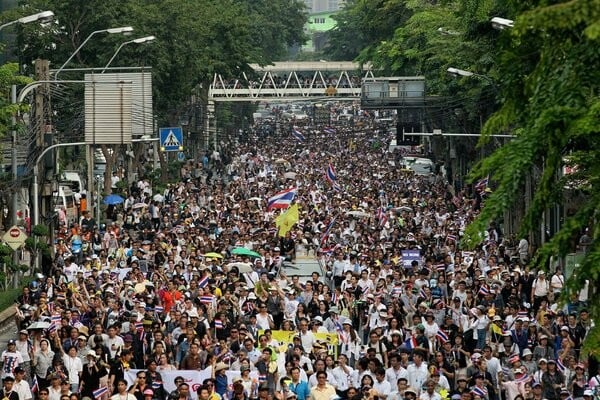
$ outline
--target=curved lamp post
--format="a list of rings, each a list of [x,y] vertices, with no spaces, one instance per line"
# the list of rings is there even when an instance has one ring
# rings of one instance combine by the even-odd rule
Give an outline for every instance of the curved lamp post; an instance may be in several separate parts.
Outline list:
[[[134,29],[130,26],[125,26],[127,27],[112,28],[100,30],[95,31],[90,34],[82,43],[71,55],[64,63],[55,73],[54,79],[57,80],[59,74],[64,68],[84,46],[94,35],[101,33],[105,33],[114,34],[118,33],[125,34],[131,33]]]
[[[101,72],[102,73],[104,73],[109,66],[119,53],[122,48],[126,45],[131,43],[140,44],[153,41],[156,39],[155,36],[150,35],[152,36],[148,36],[128,41],[121,43],[113,55],[105,66]]]
[[[54,17],[54,13],[51,11],[44,11],[42,12],[23,17],[13,21],[0,25],[0,30],[12,25],[17,24],[25,24],[38,21],[44,23],[52,21]]]

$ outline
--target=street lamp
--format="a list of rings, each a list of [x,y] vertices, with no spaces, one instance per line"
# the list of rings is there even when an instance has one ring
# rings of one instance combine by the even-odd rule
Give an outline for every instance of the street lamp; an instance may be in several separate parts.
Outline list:
[[[452,67],[448,67],[450,68],[447,68],[447,72],[451,75],[457,77],[461,76],[464,77],[476,77],[485,80],[489,83],[496,88],[496,83],[489,77],[485,75],[479,74],[466,70],[464,70]]]
[[[514,21],[509,19],[498,17],[494,17],[491,19],[492,27],[495,29],[503,30],[509,28],[513,28],[514,26]]]
[[[13,21],[0,25],[0,31],[6,27],[16,24],[25,24],[38,21],[42,23],[46,23],[51,21],[54,17],[54,13],[51,11],[44,11],[42,12],[23,17]]]
[[[130,26],[125,26],[127,27],[111,28],[102,30],[98,30],[91,33],[82,43],[71,55],[64,63],[56,72],[53,79],[57,80],[59,74],[64,68],[93,36],[100,33],[104,33],[115,34],[119,33],[124,34],[130,34],[134,29]]]
[[[155,36],[148,36],[140,38],[139,38],[121,43],[121,44],[117,49],[104,68],[100,73],[104,73],[109,66],[119,53],[122,48],[126,45],[131,43],[140,44],[153,41],[156,39]]]

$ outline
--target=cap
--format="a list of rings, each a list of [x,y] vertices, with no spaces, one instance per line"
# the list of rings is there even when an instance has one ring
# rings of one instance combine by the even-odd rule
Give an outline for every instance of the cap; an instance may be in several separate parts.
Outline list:
[[[148,388],[143,391],[143,395],[146,396],[153,396],[154,394],[153,390]]]
[[[493,318],[493,322],[502,321],[502,319],[499,315],[495,315]]]
[[[19,333],[22,334],[28,335],[29,334],[27,330],[23,329],[24,330],[20,330]]]
[[[89,350],[86,354],[86,356],[98,357],[98,356],[95,351],[96,350]]]
[[[297,396],[294,392],[290,391],[288,391],[286,395],[285,399],[296,398],[297,398]]]
[[[411,387],[407,387],[405,390],[405,393],[412,393],[416,395],[417,394],[415,389]]]
[[[540,358],[542,359],[539,359],[538,364],[543,363],[548,363],[548,360],[544,358]]]
[[[523,352],[522,356],[525,357],[529,355],[532,355],[533,354],[529,348],[527,348],[523,350]]]
[[[589,389],[588,389],[583,392],[583,396],[593,396],[594,394],[593,390]]]
[[[16,343],[17,342],[13,339],[12,339],[8,341],[7,344],[8,345],[15,345]]]
[[[539,387],[541,387],[542,386],[540,382],[535,382],[533,383],[532,384],[532,388]]]

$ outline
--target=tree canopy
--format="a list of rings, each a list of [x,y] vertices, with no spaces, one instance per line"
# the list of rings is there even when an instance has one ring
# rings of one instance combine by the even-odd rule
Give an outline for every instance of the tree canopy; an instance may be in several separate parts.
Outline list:
[[[36,58],[51,59],[51,68],[58,68],[92,32],[120,26],[132,26],[134,31],[131,37],[124,38],[120,35],[98,34],[81,50],[67,68],[104,66],[121,42],[153,34],[158,39],[150,44],[125,46],[111,66],[151,66],[153,72],[155,108],[159,121],[176,123],[183,106],[196,87],[210,81],[215,71],[230,77],[247,70],[249,63],[268,64],[285,56],[288,46],[304,41],[303,25],[306,18],[303,2],[296,0],[249,0],[245,1],[227,0],[160,0],[141,2],[129,0],[123,1],[32,0],[26,3],[32,9],[53,9],[57,21],[42,35],[32,29],[24,30],[22,52],[25,64]]]

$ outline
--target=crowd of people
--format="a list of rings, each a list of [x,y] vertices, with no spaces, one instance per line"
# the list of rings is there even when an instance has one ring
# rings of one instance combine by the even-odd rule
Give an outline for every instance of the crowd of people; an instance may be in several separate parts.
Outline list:
[[[485,203],[485,189],[459,185],[443,167],[426,176],[402,167],[402,154],[387,152],[386,137],[359,116],[353,129],[329,127],[296,127],[303,135],[252,137],[182,166],[179,180],[158,193],[146,179],[132,184],[104,227],[85,212],[55,247],[55,259],[18,298],[18,338],[9,342],[2,355],[3,400],[73,400],[92,399],[135,400],[306,399],[423,400],[591,400],[600,386],[597,361],[580,352],[592,322],[589,317],[585,290],[560,307],[557,299],[566,282],[560,268],[550,271],[530,269],[527,241],[509,246],[498,225],[490,225],[476,251],[461,251],[460,237]],[[279,230],[275,220],[286,208],[269,208],[266,202],[290,188],[295,195],[289,204],[298,206],[299,218],[288,231]],[[284,275],[281,265],[307,257],[319,259],[326,272],[305,278]],[[203,371],[202,382],[189,382],[186,371]],[[173,383],[162,378],[174,374]]]

